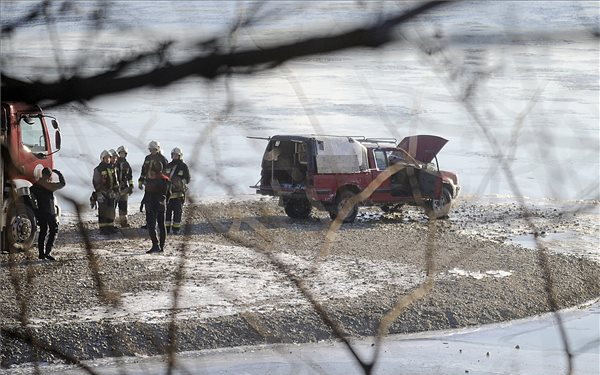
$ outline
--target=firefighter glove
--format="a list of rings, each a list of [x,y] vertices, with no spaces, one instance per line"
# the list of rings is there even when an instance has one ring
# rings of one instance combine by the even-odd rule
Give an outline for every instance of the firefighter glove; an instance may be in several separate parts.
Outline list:
[[[92,194],[90,197],[90,208],[92,209],[96,209],[97,207],[97,202],[96,195],[97,194],[93,193]]]
[[[138,188],[141,190],[143,190],[143,182],[144,181],[140,180],[138,182]]]
[[[133,186],[130,185],[128,188],[128,193],[130,196],[133,192]]]

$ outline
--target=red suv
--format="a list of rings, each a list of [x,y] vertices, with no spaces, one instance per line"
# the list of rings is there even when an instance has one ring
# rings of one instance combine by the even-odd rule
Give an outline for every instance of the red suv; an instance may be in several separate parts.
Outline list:
[[[353,205],[343,218],[343,222],[353,222],[357,215],[359,206],[379,206],[386,212],[396,211],[404,204],[422,206],[430,218],[447,218],[452,202],[459,194],[460,188],[456,173],[439,170],[436,155],[447,142],[444,138],[430,135],[421,135],[406,137],[399,144],[393,139],[372,139],[361,137],[340,136],[298,135],[277,135],[267,138],[268,142],[262,161],[261,179],[254,187],[258,194],[280,197],[280,203],[284,208],[287,215],[293,218],[308,218],[313,207],[328,211],[333,220],[349,200]]]

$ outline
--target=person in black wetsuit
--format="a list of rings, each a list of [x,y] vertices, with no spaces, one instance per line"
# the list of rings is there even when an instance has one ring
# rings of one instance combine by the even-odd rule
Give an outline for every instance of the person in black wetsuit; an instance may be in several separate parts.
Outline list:
[[[55,207],[54,192],[62,188],[66,185],[64,177],[61,172],[55,169],[44,168],[42,171],[42,177],[31,187],[31,191],[37,202],[36,218],[40,229],[38,236],[38,249],[39,253],[38,258],[41,259],[55,260],[51,253],[58,231],[57,213]],[[58,176],[60,182],[52,182],[51,177],[53,172]]]

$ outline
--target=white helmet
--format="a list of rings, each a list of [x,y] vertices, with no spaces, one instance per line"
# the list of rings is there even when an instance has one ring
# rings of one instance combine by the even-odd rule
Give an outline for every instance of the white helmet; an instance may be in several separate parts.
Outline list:
[[[114,149],[111,149],[108,151],[111,157],[115,157],[119,155],[118,154]]]
[[[158,141],[154,140],[153,140],[149,142],[148,147],[149,151],[151,149],[156,149],[154,150],[160,151],[160,143]]]
[[[183,157],[183,153],[181,149],[178,147],[176,147],[172,149],[171,153],[172,155],[175,154],[179,156],[181,158]]]
[[[128,149],[124,146],[123,147],[122,145],[117,148],[117,153],[125,152],[123,153],[127,154],[128,153]]]
[[[104,150],[103,150],[100,155],[100,160],[102,161],[105,157],[109,157],[111,156],[109,152],[110,151]]]

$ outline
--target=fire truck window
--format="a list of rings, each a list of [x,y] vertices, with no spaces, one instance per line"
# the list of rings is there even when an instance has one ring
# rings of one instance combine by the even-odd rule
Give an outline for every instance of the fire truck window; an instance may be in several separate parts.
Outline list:
[[[6,131],[8,127],[8,119],[7,114],[5,108],[2,108],[1,119],[0,118],[1,123],[1,127],[2,131]]]
[[[20,119],[21,136],[23,145],[28,147],[32,152],[42,152],[47,151],[47,147],[45,137],[43,125],[40,118],[36,117],[31,117],[27,119],[27,122],[25,118]]]

